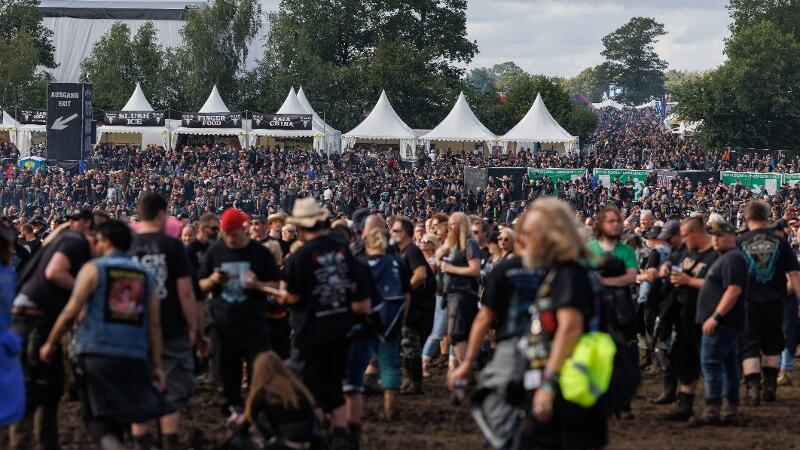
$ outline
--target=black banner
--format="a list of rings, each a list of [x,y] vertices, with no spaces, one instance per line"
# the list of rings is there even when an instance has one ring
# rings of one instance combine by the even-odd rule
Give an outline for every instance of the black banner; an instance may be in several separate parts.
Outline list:
[[[288,114],[271,114],[253,113],[252,118],[252,129],[288,130],[312,130],[312,115]]]
[[[716,171],[694,170],[686,170],[682,171],[678,171],[677,174],[679,177],[690,180],[694,183],[700,182],[705,183],[711,182],[718,183],[720,180],[720,172]]]
[[[92,122],[92,85],[84,83],[49,83],[47,95],[48,100],[47,119],[47,160],[83,160],[83,154],[87,154],[91,144]]]
[[[162,111],[118,111],[110,112],[108,111],[104,113],[104,123],[107,125],[132,126],[164,126],[165,122],[165,113]]]
[[[488,182],[487,169],[483,168],[468,166],[464,166],[464,186],[465,190],[475,193],[480,189],[481,191],[485,191]]]
[[[47,109],[22,109],[21,114],[19,120],[20,124],[30,124],[47,125]]]
[[[183,127],[192,128],[241,128],[241,113],[183,113],[182,124]]]

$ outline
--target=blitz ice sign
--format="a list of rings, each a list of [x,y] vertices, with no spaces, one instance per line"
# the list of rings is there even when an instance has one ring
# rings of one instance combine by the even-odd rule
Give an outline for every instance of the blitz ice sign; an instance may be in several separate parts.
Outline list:
[[[84,155],[88,154],[91,143],[92,123],[92,85],[84,83],[50,83],[48,87],[47,130],[47,159],[76,161],[84,159]]]

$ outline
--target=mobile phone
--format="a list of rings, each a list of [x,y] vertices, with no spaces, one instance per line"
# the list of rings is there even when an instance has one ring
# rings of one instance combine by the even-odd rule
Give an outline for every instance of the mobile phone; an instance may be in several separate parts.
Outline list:
[[[672,265],[671,270],[674,273],[682,273],[683,271],[682,267],[678,265]]]

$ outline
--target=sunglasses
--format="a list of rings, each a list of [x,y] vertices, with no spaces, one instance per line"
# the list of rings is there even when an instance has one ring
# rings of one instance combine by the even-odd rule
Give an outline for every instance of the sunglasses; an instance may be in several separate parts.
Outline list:
[[[206,226],[205,228],[216,232],[220,231],[220,227],[216,226],[214,227],[210,227]]]
[[[400,233],[404,230],[400,229],[391,229],[390,232],[395,233]]]

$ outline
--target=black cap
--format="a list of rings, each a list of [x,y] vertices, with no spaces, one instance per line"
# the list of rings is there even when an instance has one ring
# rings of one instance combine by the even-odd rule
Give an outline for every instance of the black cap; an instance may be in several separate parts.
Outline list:
[[[93,220],[93,214],[91,210],[87,208],[80,208],[72,211],[68,216],[68,220]]]

